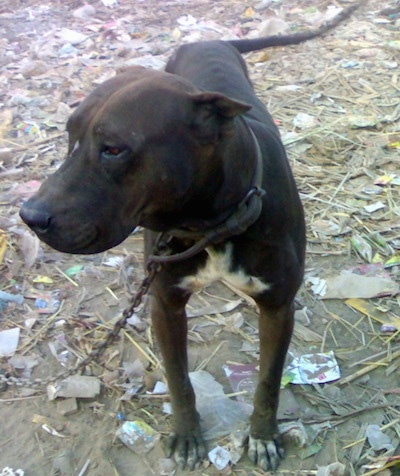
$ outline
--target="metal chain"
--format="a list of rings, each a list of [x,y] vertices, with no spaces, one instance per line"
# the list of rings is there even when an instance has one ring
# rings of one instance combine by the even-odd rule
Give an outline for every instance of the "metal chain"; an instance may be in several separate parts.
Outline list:
[[[120,332],[125,326],[128,320],[133,314],[135,310],[141,303],[144,297],[148,292],[151,284],[155,276],[162,266],[150,258],[146,265],[145,276],[140,285],[135,295],[131,298],[129,306],[124,310],[120,319],[115,323],[113,327],[99,344],[94,347],[87,357],[68,370],[62,371],[55,375],[44,379],[38,379],[19,378],[0,374],[0,382],[6,383],[7,385],[20,387],[25,386],[33,388],[49,384],[59,380],[64,379],[76,373],[88,365],[102,356],[108,346],[112,344]],[[165,246],[160,237],[155,246],[155,253],[157,253]]]

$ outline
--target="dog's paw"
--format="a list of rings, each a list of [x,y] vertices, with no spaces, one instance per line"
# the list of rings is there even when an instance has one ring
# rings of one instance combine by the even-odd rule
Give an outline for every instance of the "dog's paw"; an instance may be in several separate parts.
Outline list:
[[[169,458],[173,457],[180,468],[184,469],[187,465],[191,470],[195,469],[197,463],[205,459],[207,452],[206,444],[205,443],[200,430],[194,432],[189,434],[181,434],[177,432],[171,433],[168,439],[167,446],[167,455]]]
[[[248,451],[248,455],[251,461],[265,471],[275,471],[284,457],[284,451],[281,443],[280,438],[268,440],[259,439],[251,436],[249,438]]]

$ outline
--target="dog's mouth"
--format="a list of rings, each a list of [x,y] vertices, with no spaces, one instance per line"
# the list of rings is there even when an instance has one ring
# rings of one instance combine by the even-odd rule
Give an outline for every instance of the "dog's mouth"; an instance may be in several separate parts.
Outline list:
[[[101,244],[101,240],[99,239],[100,233],[97,227],[86,227],[78,231],[77,229],[73,230],[73,227],[64,227],[56,229],[50,228],[40,229],[42,228],[33,228],[31,227],[38,237],[39,239],[58,251],[70,254],[91,254],[100,252]],[[76,234],[73,233],[74,230]]]
[[[63,251],[70,254],[89,254],[98,253],[99,245],[99,236],[100,234],[98,229],[95,227],[90,230],[89,234],[86,232],[84,235],[83,240],[79,239],[77,240],[76,244],[72,244],[66,247]],[[55,248],[57,246],[50,245]]]

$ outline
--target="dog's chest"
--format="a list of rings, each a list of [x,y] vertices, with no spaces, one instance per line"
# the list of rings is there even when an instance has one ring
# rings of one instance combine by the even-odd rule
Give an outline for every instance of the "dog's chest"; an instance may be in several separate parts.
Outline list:
[[[228,244],[223,252],[218,252],[211,248],[207,249],[208,257],[205,265],[198,270],[196,274],[187,276],[181,280],[179,286],[184,289],[193,292],[198,290],[216,281],[223,280],[227,282],[234,287],[244,292],[249,295],[256,295],[268,290],[272,287],[269,283],[265,283],[257,277],[251,276],[247,274],[240,268],[232,271],[232,245]]]

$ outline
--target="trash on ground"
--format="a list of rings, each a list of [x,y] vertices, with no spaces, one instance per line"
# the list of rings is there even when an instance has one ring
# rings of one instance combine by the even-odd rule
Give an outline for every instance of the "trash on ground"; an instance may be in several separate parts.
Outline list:
[[[128,447],[137,454],[144,454],[149,452],[157,443],[160,439],[161,435],[148,425],[145,422],[137,420],[138,421],[125,421],[121,427],[117,431],[118,438]]]
[[[348,117],[348,121],[349,125],[353,128],[367,128],[374,127],[379,123],[379,119],[377,116],[371,115],[366,116],[360,115],[349,115]],[[358,67],[358,63],[354,64],[353,68],[356,64]]]
[[[389,451],[394,449],[391,438],[387,435],[383,433],[379,426],[375,424],[370,424],[366,429],[366,437],[369,443],[374,451],[379,451],[384,450]]]
[[[52,314],[56,312],[59,308],[61,303],[59,296],[59,290],[45,291],[35,289],[31,288],[25,294],[25,299],[34,299],[34,305],[40,314]]]
[[[104,6],[109,7],[113,7],[117,5],[118,5],[118,0],[101,0]]]
[[[36,275],[32,280],[32,282],[36,283],[45,284],[53,284],[54,282],[55,281],[51,278],[47,276],[43,275]]]
[[[72,278],[74,276],[75,276],[83,270],[84,266],[82,265],[74,265],[65,270],[65,275]]]
[[[340,223],[332,220],[326,220],[320,219],[322,220],[314,220],[311,225],[311,229],[316,233],[324,237],[331,236],[338,236],[346,234],[350,232],[351,228]]]
[[[313,116],[310,115],[306,113],[298,113],[294,119],[293,120],[293,125],[298,128],[301,129],[309,129],[315,127],[317,123],[317,119]]]
[[[71,361],[74,356],[73,355],[70,350],[67,349],[68,345],[64,333],[59,333],[61,334],[56,335],[54,340],[49,342],[48,345],[52,354],[62,366],[67,367]]]
[[[125,391],[125,392],[120,399],[121,400],[127,402],[129,402],[133,397],[139,393],[143,386],[143,380],[141,380],[136,383],[132,382],[120,385]]]
[[[327,277],[326,279],[313,276],[307,276],[306,281],[310,286],[312,291],[322,299],[368,298],[388,296],[395,296],[399,291],[399,284],[390,278],[389,274],[385,269],[385,265],[381,263],[369,263],[369,264],[357,266],[350,270],[344,270],[340,275],[332,277]]]
[[[291,384],[318,384],[330,382],[337,380],[341,377],[341,372],[333,351],[326,353],[305,354],[299,357],[294,357],[292,361],[284,371],[292,374]]]
[[[223,365],[224,371],[230,383],[232,389],[235,394],[236,400],[245,402],[252,407],[253,405],[254,394],[259,381],[259,365],[255,363],[253,364],[227,364]],[[277,418],[280,420],[289,418],[295,418],[299,417],[300,407],[294,395],[289,388],[282,388],[291,382],[292,376],[291,372],[284,372],[281,383],[280,399]]]
[[[0,476],[24,476],[25,474],[23,470],[21,469],[17,469],[15,470],[9,467],[4,467],[1,471]]]
[[[124,260],[124,256],[120,255],[121,256],[110,256],[105,259],[103,263],[106,267],[107,266],[115,268],[120,268],[123,264]]]
[[[18,327],[8,329],[6,330],[0,331],[0,357],[7,357],[12,356],[15,352],[18,346],[20,333],[20,328]]]
[[[400,330],[400,323],[399,321],[399,325],[395,326],[395,325],[386,324],[382,324],[381,328],[380,326],[380,331],[383,333],[392,333],[396,332]]]
[[[386,269],[394,266],[399,266],[400,264],[400,254],[396,254],[390,258],[384,263]]]
[[[321,299],[330,299],[365,298],[369,298],[396,295],[399,291],[399,284],[390,279],[378,277],[364,276],[347,271],[344,271],[338,276],[325,279],[327,288],[325,293],[321,295]]]
[[[233,392],[238,394],[236,397],[238,400],[252,404],[255,391],[257,386],[259,373],[258,364],[223,364],[223,369],[231,385]]]
[[[223,447],[229,452],[230,456],[230,460],[232,464],[236,464],[241,458],[245,452],[246,446],[249,436],[250,431],[250,427],[248,424],[244,424],[230,433],[228,444]]]
[[[252,406],[246,403],[233,400],[226,396],[223,390],[223,386],[216,381],[212,375],[205,371],[201,370],[189,374],[196,396],[196,405],[201,417],[201,422],[203,433],[203,437],[208,440],[224,436],[228,434],[239,425],[247,422],[252,410]]]
[[[168,393],[168,387],[165,383],[161,381],[157,381],[152,391],[150,392],[151,391],[146,392],[153,395],[164,395]]]
[[[12,302],[18,304],[18,305],[22,305],[24,301],[24,297],[21,295],[17,294],[13,294],[0,290],[0,300],[8,302]]]
[[[88,38],[87,35],[85,35],[79,32],[66,28],[62,28],[60,32],[59,33],[60,38],[67,43],[68,43],[74,46],[79,44],[83,42]]]
[[[384,310],[380,306],[376,306],[370,302],[366,300],[360,299],[346,299],[345,304],[381,324],[380,332],[395,332],[400,329],[400,319],[397,315],[390,311]]]
[[[221,471],[229,464],[230,460],[230,454],[227,450],[220,446],[217,446],[210,451],[209,451],[208,455],[209,459],[219,471]]]
[[[61,438],[65,438],[66,436],[60,433],[55,429],[47,424],[42,424],[42,429],[53,436],[55,436]]]
[[[354,234],[352,238],[350,240],[352,247],[356,252],[358,254],[364,259],[368,262],[370,263],[372,260],[373,253],[371,244],[363,237],[359,235],[355,234]]]
[[[383,202],[379,201],[368,205],[364,206],[364,210],[369,213],[373,213],[386,207],[386,206]]]

